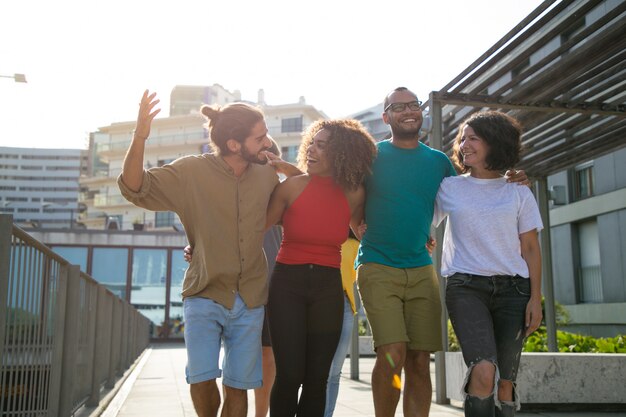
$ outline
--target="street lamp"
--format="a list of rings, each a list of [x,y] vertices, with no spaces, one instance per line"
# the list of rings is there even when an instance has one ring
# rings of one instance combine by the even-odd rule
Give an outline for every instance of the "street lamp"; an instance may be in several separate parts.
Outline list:
[[[0,78],[10,78],[14,79],[15,82],[22,83],[27,83],[26,79],[25,74],[20,74],[16,73],[12,75],[0,75]]]

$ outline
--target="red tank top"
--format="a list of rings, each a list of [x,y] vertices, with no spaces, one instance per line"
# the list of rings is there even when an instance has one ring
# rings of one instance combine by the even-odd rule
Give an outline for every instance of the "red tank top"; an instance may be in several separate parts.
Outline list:
[[[341,187],[334,183],[332,177],[326,177],[312,176],[309,182],[301,193],[292,204],[288,207],[283,216],[283,239],[276,261],[286,264],[314,264],[339,268],[341,263],[341,244],[347,240],[350,217],[350,210],[348,202]]]

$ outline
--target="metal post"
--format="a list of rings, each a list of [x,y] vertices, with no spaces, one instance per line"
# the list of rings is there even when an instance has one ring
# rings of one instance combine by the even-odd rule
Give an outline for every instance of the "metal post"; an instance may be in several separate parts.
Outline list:
[[[542,283],[544,298],[545,319],[547,336],[548,348],[550,352],[557,352],[558,350],[556,335],[556,318],[553,281],[552,268],[551,245],[549,209],[549,193],[546,177],[541,177],[536,181],[537,189],[537,200],[544,228],[540,234],[542,257]]]
[[[352,335],[350,355],[350,376],[352,380],[359,380],[360,369],[359,368],[360,349],[359,336],[359,317],[358,312],[360,308],[360,299],[356,292],[354,287],[352,291],[355,291],[355,307],[357,312],[354,316]]]
[[[99,285],[93,282],[86,281],[86,286],[89,296],[89,307],[88,312],[89,316],[87,329],[88,333],[88,346],[86,350],[87,361],[89,372],[84,383],[90,384],[89,396],[87,401],[87,405],[97,405],[99,401],[99,384],[97,381],[97,377],[100,372],[99,364],[97,360],[97,353],[98,349],[97,342],[97,336],[102,330],[99,326],[98,319],[98,315],[100,299],[99,294]],[[94,393],[97,393],[97,397],[94,403]]]
[[[73,413],[74,399],[74,384],[76,380],[76,366],[78,353],[79,331],[77,318],[80,313],[80,267],[76,265],[68,265],[67,298],[66,297],[65,322],[66,326],[64,335],[63,346],[62,373],[59,407],[59,416],[69,416]]]
[[[59,408],[60,406],[61,384],[63,371],[63,365],[64,345],[66,325],[66,312],[69,270],[67,265],[61,265],[59,268],[58,286],[53,301],[55,307],[54,316],[54,337],[51,362],[51,373],[49,387],[49,393],[48,416],[53,417],[60,416]]]
[[[12,215],[0,214],[0,317],[3,317],[0,321],[0,370],[4,365],[4,359],[6,323],[8,321],[4,318],[8,317],[8,289],[10,274],[11,248],[13,220]],[[0,371],[0,383],[3,383],[3,376]]]
[[[110,355],[108,376],[106,384],[106,388],[112,388],[115,386],[116,374],[121,373],[120,358],[121,336],[122,304],[124,303],[118,298],[110,295],[112,301],[111,328],[110,349],[111,355]]]
[[[439,227],[436,231],[435,238],[437,242],[433,259],[435,269],[439,278],[441,306],[442,304],[441,326],[443,351],[435,353],[435,380],[436,404],[449,404],[449,400],[447,396],[445,358],[445,353],[448,347],[447,326],[448,319],[445,304],[445,280],[440,274],[440,264],[443,239],[443,228]],[[432,129],[429,136],[429,142],[431,147],[438,150],[442,150],[442,108],[441,103],[435,100],[433,92],[431,92],[429,100],[431,123]]]

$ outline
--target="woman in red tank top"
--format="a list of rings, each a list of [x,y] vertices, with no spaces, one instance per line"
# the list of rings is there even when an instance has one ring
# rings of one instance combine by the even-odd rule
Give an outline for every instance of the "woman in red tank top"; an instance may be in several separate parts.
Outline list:
[[[267,218],[268,227],[282,220],[283,238],[270,284],[268,306],[270,330],[276,365],[276,376],[270,400],[270,417],[323,416],[326,400],[326,385],[330,367],[341,332],[343,316],[343,292],[340,272],[341,246],[348,236],[348,226],[362,217],[365,194],[363,182],[376,155],[375,142],[359,122],[352,120],[324,120],[313,123],[304,134],[298,157],[299,163],[305,174],[288,178],[276,187],[269,204]],[[303,389],[298,399],[299,387]]]

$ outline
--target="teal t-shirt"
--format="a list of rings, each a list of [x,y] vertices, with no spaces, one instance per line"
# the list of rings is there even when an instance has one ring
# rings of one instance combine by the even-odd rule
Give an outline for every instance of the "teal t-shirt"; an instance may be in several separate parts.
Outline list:
[[[435,198],[441,182],[446,177],[456,175],[453,165],[444,153],[433,149],[422,143],[415,149],[404,149],[396,147],[389,140],[378,143],[378,155],[372,167],[372,174],[366,181],[367,194],[365,212],[366,232],[363,237],[355,265],[372,262],[398,268],[411,268],[433,264],[425,246],[429,236],[433,215]]]

